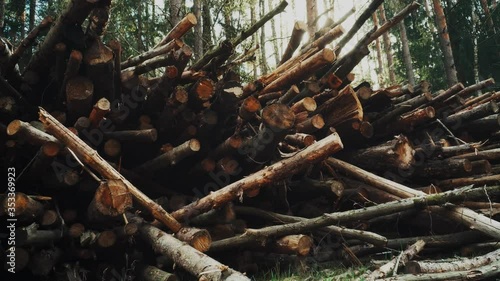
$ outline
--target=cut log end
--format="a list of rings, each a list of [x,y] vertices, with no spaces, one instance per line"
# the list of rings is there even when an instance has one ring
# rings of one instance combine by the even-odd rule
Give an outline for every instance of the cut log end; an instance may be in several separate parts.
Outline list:
[[[203,252],[207,252],[210,247],[212,240],[210,235],[208,231],[204,229],[201,229],[189,227],[184,227],[179,230],[176,234],[176,236],[179,240],[187,242],[189,244],[199,251]]]
[[[22,123],[24,123],[20,120],[13,120],[12,123],[11,121],[7,127],[7,134],[10,136],[15,136],[22,128]]]
[[[265,124],[272,129],[281,130],[286,130],[290,129],[294,126],[295,120],[295,115],[288,106],[280,104],[273,104],[264,108],[262,112],[262,118]]]

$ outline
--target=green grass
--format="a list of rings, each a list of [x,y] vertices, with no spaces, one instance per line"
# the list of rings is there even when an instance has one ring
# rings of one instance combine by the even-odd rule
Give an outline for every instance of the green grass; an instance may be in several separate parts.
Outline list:
[[[352,268],[347,268],[337,264],[330,264],[328,265],[315,266],[315,268],[282,268],[278,265],[270,270],[254,277],[253,280],[258,281],[341,281],[360,280],[359,277],[368,270],[364,267]]]

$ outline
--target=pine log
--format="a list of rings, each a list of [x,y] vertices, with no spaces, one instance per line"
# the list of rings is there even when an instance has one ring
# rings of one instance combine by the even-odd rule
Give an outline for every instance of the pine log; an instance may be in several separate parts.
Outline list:
[[[147,242],[150,243],[155,251],[170,258],[179,266],[198,278],[205,278],[202,280],[211,280],[215,281],[226,280],[246,280],[250,280],[249,278],[225,265],[221,264],[215,260],[208,256],[187,245],[176,239],[171,235],[164,232],[152,226],[146,224],[141,226],[140,233]]]
[[[337,55],[341,53],[341,51],[345,46],[359,30],[363,25],[371,16],[383,2],[384,1],[378,0],[374,0],[372,1],[371,1],[367,8],[358,16],[353,26],[348,32],[341,40],[338,44],[337,42],[338,50],[337,48],[336,52]]]
[[[27,178],[32,179],[40,179],[42,175],[46,170],[52,163],[55,158],[61,151],[61,147],[59,143],[49,141],[44,143],[43,143],[41,147],[31,165],[27,171]]]
[[[295,81],[300,81],[306,78],[311,74],[325,66],[334,61],[336,57],[334,53],[331,49],[325,48],[299,64],[284,73],[278,78],[272,82],[259,92],[259,94],[263,94],[279,90],[283,88],[289,87],[295,83]]]
[[[295,114],[303,111],[312,112],[316,111],[317,105],[314,99],[310,97],[306,97],[293,104],[290,108]]]
[[[286,61],[291,58],[296,49],[299,47],[301,41],[303,36],[306,31],[307,26],[304,22],[300,21],[296,21],[294,25],[294,27],[287,46],[283,54],[280,62],[279,65],[283,64]]]
[[[492,264],[480,267],[467,271],[458,271],[442,273],[436,273],[424,274],[414,275],[416,274],[398,275],[400,276],[384,279],[379,279],[382,280],[409,281],[416,281],[439,280],[486,280],[494,277],[499,275],[500,262],[494,262]]]
[[[178,39],[188,32],[191,28],[197,24],[197,20],[195,15],[193,13],[189,13],[171,29],[163,39],[156,45],[154,49],[157,49],[175,39]]]
[[[113,51],[114,59],[114,76],[113,74],[114,88],[115,91],[114,96],[116,98],[121,97],[121,92],[122,94],[121,87],[121,62],[122,48],[121,43],[117,40],[112,40],[108,42],[108,44],[109,48]]]
[[[138,265],[136,269],[138,273],[137,272],[137,276],[141,279],[139,280],[148,281],[176,281],[178,280],[177,276],[171,273],[169,273],[158,268],[154,266],[146,265]]]
[[[462,175],[470,173],[472,170],[472,165],[470,161],[466,159],[448,159],[444,160],[440,160],[426,161],[423,165],[415,167],[414,173],[419,176],[426,178],[430,177],[435,178],[449,178],[458,175]]]
[[[390,121],[396,120],[397,117],[414,109],[418,108],[422,105],[433,99],[432,95],[429,93],[425,93],[415,97],[411,99],[397,105],[397,107],[393,108],[385,113],[384,115],[372,123],[375,128],[385,128]]]
[[[394,258],[390,261],[368,275],[366,276],[366,280],[373,280],[383,278],[390,276],[393,272],[397,272],[398,268],[402,265],[407,265],[410,260],[414,257],[419,254],[420,250],[421,252],[425,245],[425,243],[423,240],[418,240],[417,242],[410,246],[398,256]]]
[[[429,101],[424,104],[419,106],[418,109],[422,108],[427,106],[438,105],[442,103],[449,98],[456,96],[457,94],[458,93],[464,89],[464,85],[461,83],[457,83],[446,90],[444,91],[440,91],[434,94],[432,100]]]
[[[87,212],[87,216],[90,221],[97,222],[103,222],[112,217],[117,217],[125,213],[128,209],[132,207],[132,197],[123,184],[117,180],[108,180],[100,184],[95,193],[92,201],[89,205]]]
[[[356,239],[375,245],[380,246],[385,246],[388,240],[384,237],[375,233],[370,232],[346,228],[342,226],[329,225],[318,229],[328,233],[332,233],[338,236]],[[237,214],[257,216],[258,217],[272,221],[278,223],[292,223],[309,220],[308,219],[300,217],[280,214],[262,210],[250,207],[238,206],[234,208]],[[211,249],[215,251],[217,249],[213,248]]]
[[[89,165],[106,179],[120,180],[127,188],[127,189],[137,202],[145,208],[159,221],[165,225],[175,233],[179,231],[182,227],[180,223],[175,219],[160,206],[148,197],[133,185],[124,177],[114,169],[111,165],[106,162],[91,148],[77,137],[72,134],[62,125],[49,114],[44,109],[40,108],[40,119],[44,124],[48,131],[55,135],[68,147],[85,163]],[[209,239],[208,232],[200,230],[206,234],[201,236],[205,239]],[[195,243],[197,241],[188,241],[191,243]]]
[[[389,170],[408,169],[415,162],[413,157],[414,151],[407,137],[399,135],[392,140],[381,144],[364,149],[360,149],[349,153],[345,156],[348,161],[353,164],[366,169],[381,171]]]
[[[411,13],[416,10],[420,7],[420,4],[416,2],[413,2],[400,11],[392,18],[384,22],[385,23],[381,26],[371,35],[370,42],[372,42],[385,33],[390,29],[395,26],[401,22]]]
[[[296,125],[296,129],[298,133],[303,133],[310,134],[315,132],[325,127],[325,123],[324,119],[321,114],[316,114],[301,122]]]
[[[1,196],[1,203],[0,214],[3,216],[7,216],[10,218],[16,217],[18,221],[31,223],[32,222],[43,215],[44,209],[42,203],[31,198],[27,195],[20,192],[5,194]]]
[[[93,9],[98,6],[104,6],[110,2],[109,0],[102,1],[86,0],[78,0],[68,3],[66,8],[62,11],[61,15],[49,31],[38,50],[32,57],[25,71],[25,75],[37,77],[28,82],[31,86],[49,81],[48,77],[49,73],[46,69],[47,65],[51,65],[52,61],[54,61],[55,55],[53,51],[54,45],[63,40],[64,35],[68,28],[80,26],[85,20]],[[38,94],[46,87],[40,87],[40,89],[35,89]],[[78,27],[76,31],[78,33]]]
[[[284,254],[295,254],[299,256],[307,256],[309,253],[313,245],[313,240],[310,236],[302,235],[288,235],[283,237],[276,240],[270,247],[273,252]]]
[[[313,113],[319,113],[324,117],[326,126],[330,126],[334,127],[344,122],[352,119],[362,121],[363,119],[363,109],[361,104],[354,91],[351,86],[347,86],[336,96],[327,101],[317,108]]]
[[[387,124],[386,131],[389,133],[411,132],[417,126],[424,124],[435,118],[436,113],[432,105],[424,108],[415,110],[401,116],[395,121],[388,125]]]
[[[256,240],[261,241],[278,236],[301,233],[326,226],[379,216],[405,210],[421,207],[433,208],[437,205],[456,200],[463,200],[464,196],[479,197],[485,196],[483,188],[476,188],[474,189],[460,189],[439,194],[417,196],[395,202],[391,202],[361,209],[333,213],[310,219],[304,219],[298,222],[281,225],[265,227],[260,229],[248,229],[244,234],[237,236],[214,242],[212,246],[211,250],[215,251],[232,247],[239,247],[251,245],[255,245]],[[500,186],[488,187],[491,191],[500,192]],[[331,162],[331,158],[327,161]],[[492,221],[488,218],[487,221]]]
[[[173,215],[181,221],[205,212],[213,208],[235,199],[242,195],[244,191],[263,187],[279,180],[286,178],[295,173],[305,168],[309,165],[320,161],[328,155],[342,149],[342,144],[337,134],[333,134],[310,146],[289,158],[282,160],[251,175],[224,187],[174,212]]]
[[[50,27],[54,21],[52,17],[47,16],[32,30],[29,33],[26,38],[24,38],[10,56],[8,61],[2,70],[6,75],[10,75],[10,73],[14,71],[15,66],[23,55],[25,51],[33,45],[40,32],[44,31]]]
[[[500,181],[500,175],[496,174],[490,175],[476,175],[469,177],[456,178],[443,180],[435,181],[435,184],[444,190],[446,190],[457,187],[471,185],[487,185],[498,184]]]
[[[168,53],[173,50],[177,50],[181,48],[184,44],[184,42],[178,39],[174,39],[169,42],[156,48],[152,49],[137,56],[129,58],[120,64],[121,69],[125,69],[134,66],[154,57]]]
[[[86,67],[86,71],[88,78],[92,81],[94,88],[93,102],[97,102],[100,98],[105,98],[111,101],[115,101],[114,78],[114,55],[112,51],[109,47],[105,46],[99,37],[97,36],[83,54],[83,61]]]
[[[32,224],[29,226],[16,229],[16,245],[23,246],[41,247],[45,247],[57,242],[62,238],[63,234],[62,230],[58,229],[50,230],[39,230],[37,224]]]
[[[180,161],[189,156],[192,155],[200,150],[201,146],[200,142],[196,139],[190,139],[182,144],[169,151],[168,151],[157,157],[151,160],[146,162],[134,169],[138,172],[146,172],[157,171],[172,165],[176,165]]]
[[[450,157],[453,159],[458,159],[479,160],[483,159],[488,160],[493,160],[500,159],[500,148],[495,148],[493,149],[476,151],[468,153],[466,153]]]
[[[100,98],[97,102],[93,107],[88,119],[92,128],[97,128],[103,119],[110,110],[111,105],[109,101],[105,98]]]
[[[206,78],[200,78],[189,90],[189,97],[188,102],[192,109],[199,110],[204,108],[208,108],[210,105],[209,101],[213,96],[215,92],[215,84],[212,79]]]
[[[403,198],[409,198],[415,196],[419,196],[426,193],[415,190],[403,185],[386,179],[363,170],[355,166],[340,160],[329,158],[328,161],[329,165],[373,186]],[[456,221],[464,224],[469,227],[477,229],[486,234],[492,237],[500,237],[500,224],[496,221],[487,218],[466,208],[462,207],[443,208],[439,207],[431,207],[430,210],[436,212]],[[444,184],[437,185],[442,188]]]
[[[482,118],[499,112],[499,107],[496,102],[491,101],[488,103],[482,104],[475,107],[471,109],[466,111],[462,111],[451,115],[443,119],[443,122],[452,129],[456,129],[460,127],[463,123],[469,121]]]
[[[477,83],[461,90],[461,91],[457,93],[457,96],[462,97],[466,97],[475,92],[491,86],[495,84],[495,80],[493,78],[489,78],[489,79],[484,80]]]
[[[407,264],[405,268],[407,273],[415,274],[428,273],[439,273],[448,272],[465,271],[470,270],[493,263],[497,263],[500,259],[500,250],[496,250],[484,255],[469,259],[470,258],[461,258],[451,261],[447,262],[421,261],[412,261]]]
[[[91,80],[85,77],[81,76],[75,76],[67,81],[66,88],[66,103],[68,115],[68,119],[70,123],[75,121],[78,118],[82,116],[88,116],[91,111],[93,101],[94,91],[94,85]]]
[[[133,130],[117,131],[103,132],[105,139],[114,139],[121,142],[145,143],[154,143],[157,139],[157,130],[153,128],[154,129]]]
[[[40,146],[47,142],[51,142],[60,143],[55,137],[44,132],[34,127],[29,123],[18,120],[13,120],[7,127],[7,135],[15,137],[20,140],[22,140],[34,145]]]

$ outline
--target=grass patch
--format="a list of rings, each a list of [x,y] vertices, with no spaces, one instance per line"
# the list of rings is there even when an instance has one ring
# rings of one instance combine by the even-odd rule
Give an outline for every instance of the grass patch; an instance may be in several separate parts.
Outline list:
[[[273,268],[252,278],[255,281],[343,281],[358,280],[361,275],[367,271],[367,268],[363,267],[353,268],[347,268],[339,264],[330,264],[318,265],[308,268],[287,266],[289,267],[284,268],[278,264]]]

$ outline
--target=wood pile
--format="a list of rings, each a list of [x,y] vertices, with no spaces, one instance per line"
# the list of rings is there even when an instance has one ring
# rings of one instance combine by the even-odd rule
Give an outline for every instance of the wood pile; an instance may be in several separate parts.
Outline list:
[[[15,243],[4,244],[2,251],[15,254],[14,271],[28,280],[42,278],[53,280],[245,280],[279,261],[295,266],[335,261],[350,266],[364,264],[373,259],[374,270],[363,277],[367,280],[386,278],[403,267],[409,275],[400,274],[392,280],[446,280],[474,275],[476,281],[499,273],[500,224],[497,220],[500,209],[500,128],[499,105],[500,93],[486,91],[495,82],[491,79],[466,87],[460,83],[444,90],[433,89],[425,80],[416,85],[397,85],[375,90],[367,81],[353,86],[353,68],[369,53],[368,45],[419,6],[414,2],[384,24],[371,30],[347,54],[340,51],[383,1],[373,0],[357,18],[353,28],[346,33],[337,21],[318,32],[312,41],[298,48],[306,25],[298,22],[278,68],[253,82],[243,84],[237,71],[241,63],[252,59],[255,49],[236,56],[237,46],[287,6],[285,1],[238,36],[222,42],[197,61],[192,61],[192,50],[181,38],[198,22],[191,13],[181,20],[154,49],[132,58],[121,58],[119,41],[102,42],[112,1],[73,0],[58,20],[46,19],[13,51],[4,39],[0,43],[1,52],[0,130],[4,171],[9,171],[8,190],[1,196],[1,219],[14,224]],[[24,52],[45,30],[49,31],[24,70],[15,66]],[[432,260],[458,248],[464,256],[483,252],[482,256],[441,261]],[[78,29],[68,38],[68,27],[80,26],[87,17],[89,24],[85,32]],[[3,263],[9,265],[12,256],[2,255]],[[337,38],[334,49],[326,47]],[[393,261],[380,260],[394,254]]]

